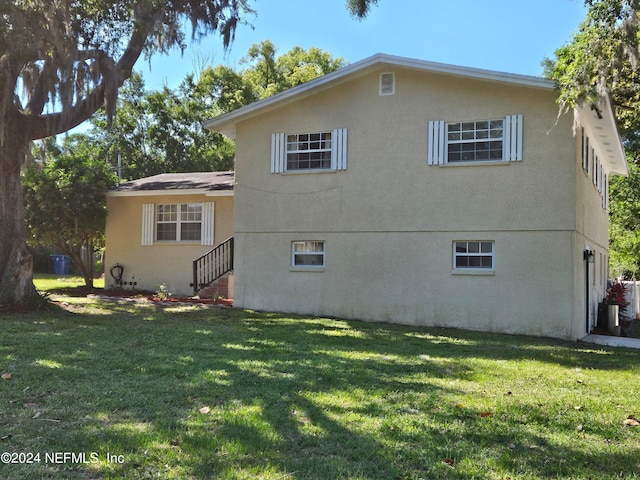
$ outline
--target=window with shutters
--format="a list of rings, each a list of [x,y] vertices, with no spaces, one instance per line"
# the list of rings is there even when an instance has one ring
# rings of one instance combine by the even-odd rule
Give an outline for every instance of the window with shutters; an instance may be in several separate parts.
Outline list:
[[[152,246],[157,242],[182,242],[191,243],[198,242],[202,245],[214,245],[215,207],[215,202],[206,202],[194,203],[162,204],[146,203],[142,205],[141,246]]]
[[[340,128],[327,131],[308,133],[278,133],[272,134],[271,143],[271,173],[296,173],[333,172],[347,169],[347,128]]]
[[[429,121],[428,138],[428,165],[434,165],[492,162],[522,161],[522,138],[523,126],[522,115],[509,115],[502,119],[477,120],[456,122],[434,121]]]
[[[602,200],[602,207],[605,211],[609,209],[609,175],[606,171],[604,166],[595,150],[594,144],[583,129],[582,131],[582,167],[584,172],[591,180],[595,188],[600,195]]]

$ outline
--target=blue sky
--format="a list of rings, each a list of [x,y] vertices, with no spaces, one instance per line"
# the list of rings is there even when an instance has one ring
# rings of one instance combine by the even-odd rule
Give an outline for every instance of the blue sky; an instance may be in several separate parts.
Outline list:
[[[188,73],[196,72],[202,66],[224,64],[240,68],[239,62],[251,45],[269,38],[282,54],[297,45],[304,48],[317,47],[348,62],[355,62],[376,53],[384,53],[426,60],[521,74],[542,75],[541,62],[545,56],[552,57],[555,49],[568,42],[585,16],[586,10],[582,0],[538,0],[534,2],[519,0],[381,0],[365,20],[357,21],[346,11],[345,0],[250,0],[258,15],[248,19],[252,26],[240,25],[236,33],[236,40],[225,55],[219,35],[211,35],[198,43],[192,43],[182,56],[178,50],[167,56],[154,56],[150,63],[142,58],[135,68],[143,73],[147,88],[154,89],[166,85],[174,89]]]

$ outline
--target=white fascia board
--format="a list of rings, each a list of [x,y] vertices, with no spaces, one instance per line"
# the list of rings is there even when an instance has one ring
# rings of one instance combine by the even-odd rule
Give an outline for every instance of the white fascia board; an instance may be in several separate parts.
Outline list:
[[[584,105],[576,109],[575,113],[579,119],[580,125],[584,128],[589,140],[600,160],[605,166],[608,173],[627,176],[629,172],[626,157],[618,129],[616,119],[611,102],[608,98],[602,97],[595,108],[590,105]]]
[[[183,190],[175,189],[173,190],[147,190],[125,191],[108,191],[106,194],[107,197],[136,197],[159,196],[197,195],[203,195],[207,197],[223,197],[234,196],[234,190],[227,190],[213,191],[198,189],[185,189]]]
[[[387,55],[380,55],[387,60],[381,62],[381,63],[419,70],[452,75],[519,85],[538,88],[549,89],[553,89],[555,85],[554,81],[540,77],[488,70],[470,67],[465,67],[456,65],[440,63]]]
[[[236,122],[243,120],[298,99],[310,94],[315,93],[348,80],[364,75],[370,70],[379,66],[407,68],[411,69],[470,78],[551,90],[555,88],[555,83],[545,78],[500,72],[413,59],[383,54],[376,54],[318,78],[235,110],[203,122],[203,127],[223,134],[231,138],[235,138]]]

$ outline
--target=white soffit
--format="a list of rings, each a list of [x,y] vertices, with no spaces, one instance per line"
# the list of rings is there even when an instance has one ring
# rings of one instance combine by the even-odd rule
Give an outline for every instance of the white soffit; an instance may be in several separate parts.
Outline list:
[[[577,109],[577,113],[580,123],[584,129],[598,157],[610,173],[627,176],[629,172],[623,145],[622,145],[617,126],[616,119],[610,101],[604,98],[599,101],[597,105],[585,105]]]

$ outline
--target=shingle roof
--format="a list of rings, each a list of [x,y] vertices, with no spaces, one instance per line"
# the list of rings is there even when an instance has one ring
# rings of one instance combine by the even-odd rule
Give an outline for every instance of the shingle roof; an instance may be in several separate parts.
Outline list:
[[[156,191],[199,191],[203,193],[219,191],[232,191],[234,186],[234,171],[227,171],[225,172],[202,172],[180,173],[167,173],[139,179],[123,183],[110,189],[108,193],[125,195],[131,193],[137,192],[142,193]]]

